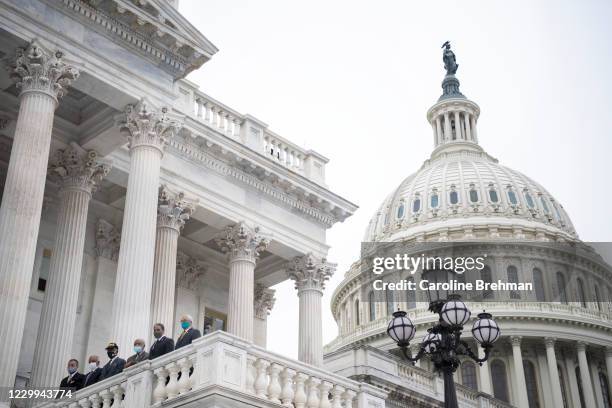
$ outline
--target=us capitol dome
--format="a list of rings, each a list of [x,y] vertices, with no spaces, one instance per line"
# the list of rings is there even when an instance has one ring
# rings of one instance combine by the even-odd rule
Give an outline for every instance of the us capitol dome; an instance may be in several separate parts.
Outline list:
[[[468,360],[464,360],[454,376],[465,406],[472,406],[468,395],[488,394],[501,406],[553,408],[571,408],[611,407],[612,345],[612,269],[595,250],[581,241],[563,205],[540,184],[518,171],[502,165],[479,145],[478,123],[480,107],[461,93],[454,67],[442,81],[443,94],[427,112],[427,120],[432,126],[434,149],[417,172],[409,176],[384,199],[367,226],[363,241],[369,243],[413,243],[454,242],[486,246],[488,256],[478,278],[489,281],[500,279],[509,282],[527,281],[534,283],[532,292],[482,293],[482,303],[468,302],[474,315],[482,308],[493,314],[502,329],[502,337],[498,340],[488,361],[480,366]],[[373,292],[364,290],[365,279],[360,259],[352,265],[332,295],[331,308],[339,330],[338,336],[325,347],[326,366],[348,375],[364,378],[395,392],[396,400],[387,402],[397,406],[439,406],[423,385],[436,377],[415,380],[416,371],[401,370],[389,363],[397,346],[385,333],[393,311],[405,310],[417,329],[413,347],[414,354],[420,341],[437,319],[428,309],[428,303],[423,298],[398,298],[389,290],[384,301],[374,301]],[[390,282],[415,278],[402,271],[392,271],[381,278]],[[432,373],[433,364],[425,359],[418,364],[423,373]],[[388,381],[390,377],[402,375],[408,389]],[[475,351],[477,346],[469,334],[470,323],[465,329]],[[390,352],[384,358],[372,350]],[[360,366],[369,366],[368,370],[359,371]]]

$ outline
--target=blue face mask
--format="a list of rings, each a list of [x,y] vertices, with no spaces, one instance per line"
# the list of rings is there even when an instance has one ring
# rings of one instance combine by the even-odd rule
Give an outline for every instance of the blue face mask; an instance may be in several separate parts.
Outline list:
[[[191,325],[192,324],[188,321],[183,321],[182,323],[181,321],[181,326],[184,330],[188,329]]]
[[[68,369],[67,369],[69,374],[72,374],[76,372],[78,370],[74,367],[68,367]]]
[[[138,354],[142,352],[143,348],[140,346],[134,346],[134,352]]]

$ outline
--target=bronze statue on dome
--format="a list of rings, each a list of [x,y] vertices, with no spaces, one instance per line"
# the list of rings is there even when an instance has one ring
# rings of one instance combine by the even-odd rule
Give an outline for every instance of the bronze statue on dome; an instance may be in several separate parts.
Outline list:
[[[444,48],[443,55],[443,60],[447,75],[454,75],[458,69],[458,65],[456,62],[456,58],[454,53],[451,49],[450,41],[446,41],[441,47]]]

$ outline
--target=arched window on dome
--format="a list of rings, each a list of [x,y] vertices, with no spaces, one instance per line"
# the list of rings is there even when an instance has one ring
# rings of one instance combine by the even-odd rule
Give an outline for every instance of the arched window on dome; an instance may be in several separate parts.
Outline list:
[[[558,207],[557,203],[553,200],[551,198],[551,203],[553,208],[554,214],[557,220],[558,221],[562,224],[564,224],[564,220]]]
[[[545,301],[545,297],[544,280],[542,271],[538,268],[533,268],[533,285],[535,290],[536,300],[541,302]]]
[[[478,390],[476,371],[476,367],[474,363],[466,361],[461,364],[461,374],[462,384],[474,390]]]
[[[556,274],[557,288],[560,303],[566,304],[568,303],[567,294],[567,289],[565,277],[562,272],[557,272]]]
[[[360,305],[359,299],[356,299],[354,303],[354,309],[355,321],[355,325],[356,327],[360,325],[360,309],[359,305]]]
[[[494,188],[490,189],[489,190],[489,200],[493,203],[497,203],[499,202],[499,198],[497,192]]]
[[[470,184],[469,194],[469,198],[471,203],[477,203],[479,200],[478,190],[476,188],[474,184]]]
[[[518,283],[518,272],[517,268],[513,265],[509,265],[507,268],[507,275],[508,283]],[[519,292],[517,291],[510,291],[510,298],[513,299],[520,299],[521,297]]]
[[[401,219],[404,217],[405,207],[403,200],[402,202],[401,200],[397,208],[397,219]]]
[[[599,286],[597,283],[594,287],[594,291],[595,299],[596,304],[599,311],[602,311],[601,297],[600,293]]]
[[[436,190],[434,190],[431,195],[430,198],[430,208],[434,209],[438,208],[439,204],[439,196]]]
[[[496,360],[492,361],[490,366],[491,374],[492,379],[494,379],[493,384],[493,389],[494,397],[503,401],[509,402],[508,389],[507,375],[505,363],[497,358]]]
[[[420,211],[421,207],[421,200],[419,196],[416,196],[413,201],[412,210],[413,213],[417,213]]]
[[[535,203],[532,196],[531,195],[527,189],[525,189],[524,192],[525,201],[526,201],[528,207],[531,209],[535,208]]]
[[[375,306],[376,306],[375,297],[374,291],[370,291],[368,298],[369,316],[369,320],[372,321],[376,319],[376,315]]]
[[[518,205],[518,199],[515,192],[510,188],[507,191],[508,200],[511,205]]]
[[[394,300],[393,291],[392,291],[388,289],[385,291],[386,299],[386,309],[387,315],[391,315],[394,311]]]
[[[538,392],[536,370],[534,365],[531,361],[527,360],[523,360],[523,364],[525,380],[527,391],[528,403],[530,408],[537,408],[541,407],[539,400],[539,396]]]
[[[562,366],[557,366],[557,369],[559,377],[559,381],[561,389],[563,408],[568,408],[567,397],[566,386],[562,368],[560,367]]]
[[[581,278],[577,278],[576,282],[577,286],[577,295],[578,297],[577,301],[585,308],[587,307],[586,302],[584,283],[582,279]]]
[[[584,394],[582,384],[579,365],[575,369],[575,374],[578,388],[579,396],[581,407],[586,407],[585,401],[584,398]]]
[[[459,200],[459,196],[457,191],[453,189],[453,190],[450,191],[449,196],[449,203],[453,205],[458,204]]]
[[[406,294],[407,307],[408,309],[412,309],[416,307],[416,291],[412,290],[408,290]],[[414,281],[413,277],[408,277],[406,280],[409,282],[414,282]]]
[[[486,264],[480,272],[480,276],[481,280],[485,283],[492,283],[492,276],[490,267]],[[485,299],[492,299],[493,297],[493,292],[491,289],[487,289],[482,292],[482,298]]]
[[[546,198],[542,195],[540,195],[540,200],[543,210],[545,214],[550,214],[550,209],[547,202]]]

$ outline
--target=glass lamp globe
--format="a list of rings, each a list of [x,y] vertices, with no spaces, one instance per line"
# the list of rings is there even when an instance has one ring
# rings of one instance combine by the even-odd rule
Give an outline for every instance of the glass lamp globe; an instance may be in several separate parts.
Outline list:
[[[435,333],[428,332],[424,337],[422,341],[423,347],[427,353],[430,353],[434,351],[438,348],[440,344],[441,338],[440,334],[433,334]],[[430,342],[427,344],[425,343]]]
[[[471,311],[467,307],[464,302],[461,301],[459,295],[450,295],[448,301],[444,305],[440,313],[442,318],[444,322],[451,326],[461,326],[468,322],[471,316]]]
[[[491,345],[500,337],[501,331],[499,327],[496,322],[492,319],[492,315],[488,313],[484,312],[479,314],[478,315],[478,319],[474,323],[471,331],[474,338],[483,346]]]
[[[416,330],[412,321],[406,316],[406,312],[402,311],[397,311],[393,313],[393,319],[388,323],[387,333],[400,347],[408,345],[413,338],[415,334]]]

